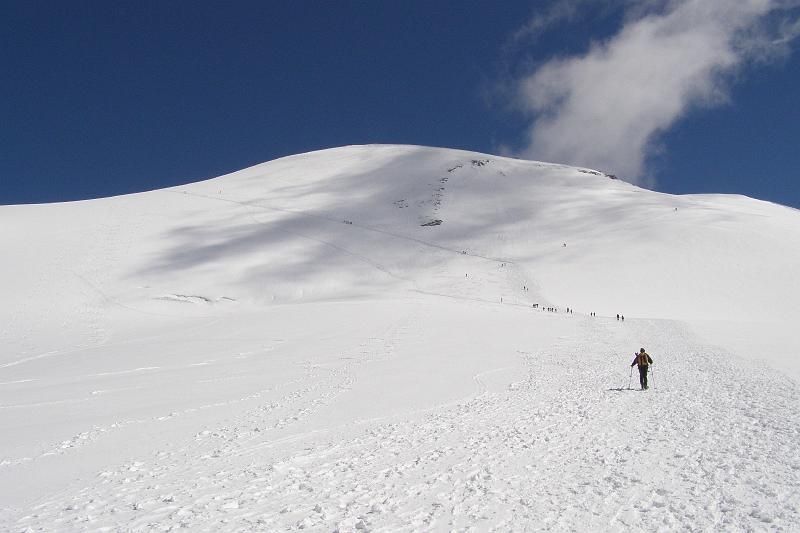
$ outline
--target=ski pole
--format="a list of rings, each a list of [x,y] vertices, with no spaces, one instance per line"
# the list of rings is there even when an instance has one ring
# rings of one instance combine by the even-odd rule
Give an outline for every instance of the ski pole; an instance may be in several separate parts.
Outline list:
[[[632,373],[632,369],[633,367],[631,365],[630,369],[629,382],[628,389],[632,388],[631,387]]]
[[[650,365],[651,377],[653,385],[654,390],[655,388],[654,371],[654,369],[652,365]]]

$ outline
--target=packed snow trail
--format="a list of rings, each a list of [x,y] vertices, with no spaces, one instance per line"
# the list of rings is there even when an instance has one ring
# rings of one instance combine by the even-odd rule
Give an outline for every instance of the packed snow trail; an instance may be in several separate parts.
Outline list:
[[[516,354],[523,372],[511,379],[502,367],[475,374],[473,392],[460,400],[323,429],[315,422],[306,430],[282,434],[280,429],[336,410],[347,397],[365,366],[386,360],[430,326],[414,317],[387,331],[386,338],[364,339],[362,354],[338,366],[308,365],[305,386],[267,403],[250,405],[228,421],[165,449],[98,472],[94,482],[49,495],[31,510],[0,515],[2,529],[86,529],[165,530],[179,526],[198,531],[450,531],[556,531],[800,530],[800,388],[767,367],[734,358],[715,347],[698,345],[682,324],[673,322],[560,316],[554,319],[565,333],[546,348],[519,343]],[[630,361],[641,345],[655,358],[651,391],[627,390]]]

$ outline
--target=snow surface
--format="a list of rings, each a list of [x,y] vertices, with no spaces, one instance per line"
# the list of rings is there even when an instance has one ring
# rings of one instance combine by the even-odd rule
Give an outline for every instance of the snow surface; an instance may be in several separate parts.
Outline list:
[[[800,361],[794,333],[800,318],[800,211],[743,197],[724,195],[676,196],[647,191],[591,170],[450,150],[403,146],[355,146],[288,157],[197,184],[127,196],[62,204],[0,207],[0,347],[0,530],[165,530],[182,527],[202,531],[525,531],[800,530]],[[650,391],[630,390],[637,378],[628,366],[641,346],[655,359]]]

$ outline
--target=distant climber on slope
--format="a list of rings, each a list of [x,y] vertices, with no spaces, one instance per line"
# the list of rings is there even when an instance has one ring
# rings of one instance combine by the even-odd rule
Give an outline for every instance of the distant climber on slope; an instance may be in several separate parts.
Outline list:
[[[641,389],[644,390],[648,389],[647,375],[649,369],[649,365],[653,364],[652,358],[646,353],[644,348],[641,348],[639,353],[635,354],[635,358],[630,366],[632,367],[638,364],[638,368],[640,376],[640,381]]]

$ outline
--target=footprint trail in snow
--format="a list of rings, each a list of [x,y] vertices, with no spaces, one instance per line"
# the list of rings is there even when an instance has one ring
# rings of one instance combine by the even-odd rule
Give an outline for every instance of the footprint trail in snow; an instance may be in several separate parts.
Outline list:
[[[307,364],[302,383],[265,403],[255,400],[225,424],[205,430],[170,447],[99,472],[93,482],[48,496],[33,508],[18,513],[0,512],[0,527],[10,530],[76,530],[80,529],[167,530],[180,527],[198,531],[503,531],[552,530],[557,531],[800,530],[800,388],[774,371],[698,343],[682,324],[664,321],[630,321],[623,325],[613,320],[574,317],[575,334],[562,337],[546,349],[518,346],[517,356],[524,371],[499,388],[485,385],[490,373],[474,375],[475,392],[462,400],[322,430],[300,430],[304,420],[334,410],[349,393],[363,366],[394,357],[394,349],[411,338],[418,323],[397,325],[386,337],[365,339],[358,356],[337,366]],[[642,338],[655,361],[651,391],[628,390],[628,365]]]

